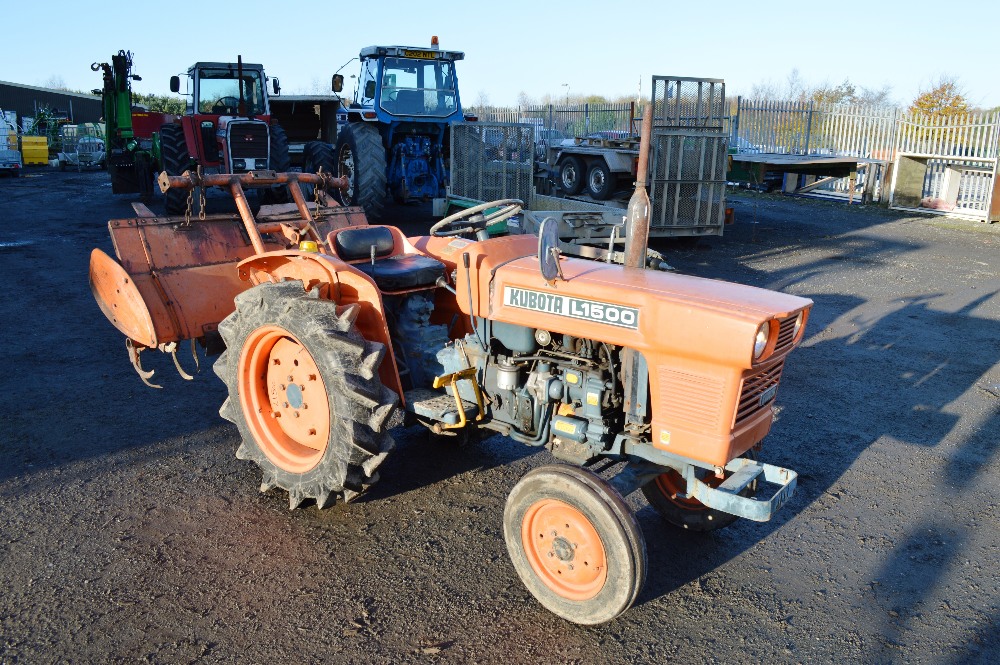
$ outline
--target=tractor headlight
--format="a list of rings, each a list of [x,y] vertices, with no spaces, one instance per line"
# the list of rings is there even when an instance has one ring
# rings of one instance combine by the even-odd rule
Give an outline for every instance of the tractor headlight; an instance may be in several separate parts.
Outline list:
[[[233,166],[234,170],[246,170],[246,161],[243,159],[235,159],[233,162]]]
[[[770,322],[762,323],[757,330],[754,343],[754,360],[759,360],[767,348],[770,334]]]
[[[793,339],[797,339],[804,323],[805,315],[805,311],[800,311],[796,318],[794,325],[793,334]]]

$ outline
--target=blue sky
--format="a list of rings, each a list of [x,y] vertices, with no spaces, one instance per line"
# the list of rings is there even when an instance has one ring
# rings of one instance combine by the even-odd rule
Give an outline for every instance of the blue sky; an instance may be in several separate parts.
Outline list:
[[[3,3],[4,55],[0,69],[0,79],[37,86],[58,78],[73,90],[100,88],[100,75],[90,71],[90,63],[106,61],[121,48],[134,52],[135,72],[144,77],[133,89],[145,93],[167,93],[169,76],[182,72],[195,60],[234,61],[238,53],[248,62],[263,62],[269,75],[280,78],[284,94],[327,91],[330,76],[364,46],[375,44],[425,45],[437,34],[443,47],[467,53],[458,70],[463,101],[471,105],[484,94],[495,105],[514,105],[521,91],[538,100],[548,93],[559,100],[570,94],[636,95],[640,85],[646,98],[651,74],[725,78],[729,96],[749,93],[755,84],[770,81],[782,87],[794,68],[807,84],[838,83],[847,78],[858,87],[891,87],[893,100],[904,105],[943,76],[957,77],[971,104],[987,107],[1000,106],[1000,73],[996,48],[1000,5],[991,0],[934,2],[889,0],[847,3],[784,3],[746,2],[532,2],[503,0],[487,3],[444,3],[449,10],[421,9],[418,2],[299,2],[117,3],[113,10],[79,3],[50,2],[42,6],[20,0]],[[350,64],[343,73],[357,73],[357,63]]]

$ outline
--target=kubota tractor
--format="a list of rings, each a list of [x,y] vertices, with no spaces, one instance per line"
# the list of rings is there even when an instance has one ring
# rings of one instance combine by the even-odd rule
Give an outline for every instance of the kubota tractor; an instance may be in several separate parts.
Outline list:
[[[267,81],[262,65],[243,63],[240,56],[237,63],[197,62],[188,69],[188,101],[185,114],[175,123],[163,125],[159,136],[162,169],[169,175],[178,176],[189,170],[199,169],[205,174],[237,174],[268,170],[281,173],[289,171],[290,161],[286,134],[280,126],[270,121]],[[175,215],[190,212],[189,192],[173,189],[165,192],[167,214]],[[287,201],[287,189],[282,185],[262,191],[263,202],[280,203]],[[175,93],[180,92],[180,78],[174,75],[170,80],[170,90]],[[277,79],[271,79],[274,94],[279,94],[280,86]]]
[[[380,220],[388,195],[400,202],[444,196],[448,175],[445,163],[449,140],[448,125],[465,119],[460,102],[455,63],[464,58],[464,53],[439,49],[437,37],[433,37],[431,47],[389,46],[369,46],[360,51],[361,68],[353,103],[338,112],[338,138],[333,154],[328,157],[338,174],[348,178],[349,186],[343,197],[346,204],[363,206],[370,220]],[[307,164],[312,150],[319,156],[323,143],[306,147]],[[335,74],[332,88],[339,93],[342,89],[343,77]],[[314,167],[325,163],[317,159],[312,162]]]
[[[771,426],[776,393],[787,357],[802,338],[812,302],[800,297],[713,280],[643,269],[649,202],[637,193],[630,207],[625,266],[560,255],[555,225],[544,222],[539,236],[488,237],[485,226],[520,211],[520,201],[493,201],[440,220],[426,236],[406,237],[393,225],[366,225],[360,208],[307,207],[296,180],[322,188],[338,183],[328,176],[292,173],[269,180],[251,176],[160,176],[161,189],[185,191],[197,186],[226,184],[241,202],[243,187],[288,183],[299,212],[255,219],[241,203],[242,222],[221,215],[200,220],[138,219],[109,222],[119,260],[94,249],[90,276],[92,289],[105,314],[125,335],[137,370],[139,352],[152,347],[172,351],[185,338],[224,348],[214,368],[229,390],[219,414],[235,424],[241,440],[236,455],[261,467],[263,488],[287,491],[291,508],[313,501],[319,509],[355,497],[378,479],[377,468],[394,447],[389,430],[407,418],[439,434],[495,431],[527,445],[547,449],[564,463],[537,467],[512,487],[504,513],[504,535],[515,571],[542,606],[571,621],[590,625],[611,620],[633,604],[647,575],[645,540],[624,497],[639,488],[669,524],[701,532],[723,527],[738,518],[765,521],[792,495],[796,473],[757,461],[756,454]]]

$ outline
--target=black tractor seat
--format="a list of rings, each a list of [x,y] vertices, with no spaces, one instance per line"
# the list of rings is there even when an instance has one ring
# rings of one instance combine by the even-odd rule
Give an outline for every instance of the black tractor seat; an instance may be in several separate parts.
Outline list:
[[[386,227],[373,226],[342,230],[335,235],[335,251],[340,258],[351,263],[351,265],[371,277],[381,291],[401,291],[435,286],[437,279],[445,274],[445,265],[435,259],[415,254],[392,254],[395,244],[392,232]],[[374,247],[374,261],[371,260]]]

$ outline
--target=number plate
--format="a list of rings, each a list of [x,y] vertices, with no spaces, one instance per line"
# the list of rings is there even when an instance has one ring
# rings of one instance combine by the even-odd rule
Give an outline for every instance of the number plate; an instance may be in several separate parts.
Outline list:
[[[435,59],[437,53],[430,51],[408,50],[404,50],[402,54],[406,57],[422,59]]]
[[[774,399],[776,393],[777,385],[772,385],[761,394],[759,402],[760,407],[765,405]]]

